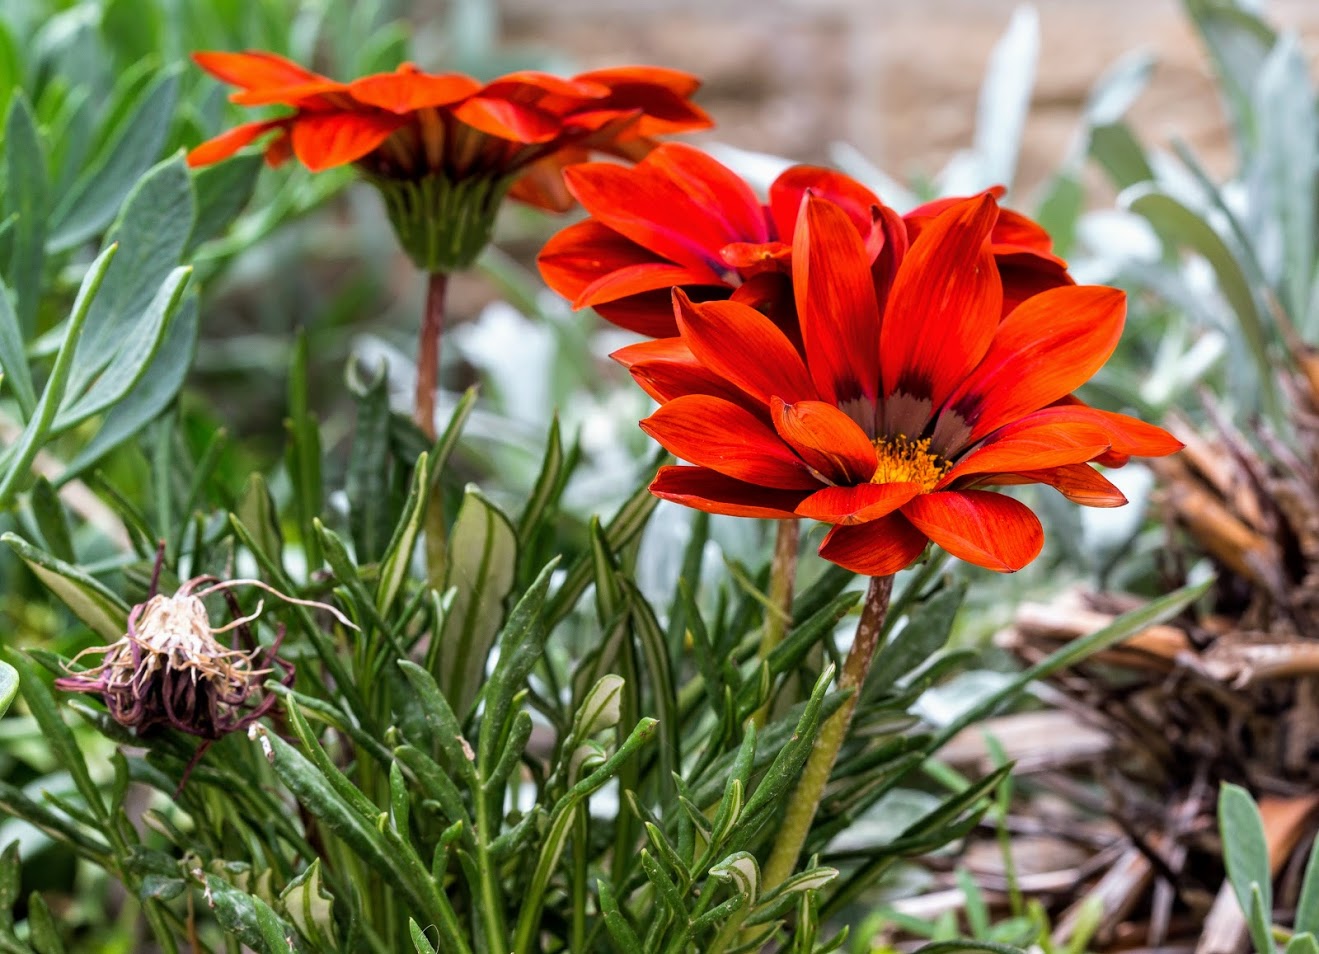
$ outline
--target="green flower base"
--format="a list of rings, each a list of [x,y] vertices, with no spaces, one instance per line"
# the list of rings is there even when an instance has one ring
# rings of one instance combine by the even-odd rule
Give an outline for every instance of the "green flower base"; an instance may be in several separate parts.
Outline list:
[[[454,182],[438,174],[415,180],[403,180],[367,175],[367,179],[380,191],[400,243],[420,269],[426,272],[450,272],[470,266],[490,241],[498,209],[512,182],[511,178],[475,178]]]

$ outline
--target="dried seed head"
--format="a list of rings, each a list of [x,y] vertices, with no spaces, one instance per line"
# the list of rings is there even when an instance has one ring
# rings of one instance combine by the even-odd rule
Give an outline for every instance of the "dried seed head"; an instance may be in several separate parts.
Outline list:
[[[239,616],[236,603],[228,591],[237,586],[257,586],[287,601],[325,609],[346,625],[353,626],[339,612],[324,604],[291,598],[256,580],[215,581],[212,577],[200,577],[184,582],[173,596],[155,595],[129,612],[126,635],[111,645],[91,648],[78,655],[101,654],[100,664],[57,680],[57,688],[100,695],[114,720],[141,733],[161,723],[210,742],[247,727],[268,712],[276,698],[260,691],[264,677],[278,671],[284,684],[291,684],[294,673],[292,664],[276,656],[284,634],[281,626],[271,647],[258,645],[249,627],[263,612],[262,602],[251,615]],[[219,627],[212,625],[202,598],[224,592],[235,617]],[[215,636],[233,630],[234,646],[224,647]]]

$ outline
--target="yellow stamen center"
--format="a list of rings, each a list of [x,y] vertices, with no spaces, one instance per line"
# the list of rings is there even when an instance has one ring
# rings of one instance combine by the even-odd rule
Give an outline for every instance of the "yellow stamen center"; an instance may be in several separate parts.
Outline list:
[[[877,460],[877,466],[869,482],[878,484],[909,482],[919,484],[924,492],[931,492],[937,483],[951,468],[953,464],[929,450],[931,442],[929,438],[913,441],[902,435],[895,438],[879,438],[874,441]]]

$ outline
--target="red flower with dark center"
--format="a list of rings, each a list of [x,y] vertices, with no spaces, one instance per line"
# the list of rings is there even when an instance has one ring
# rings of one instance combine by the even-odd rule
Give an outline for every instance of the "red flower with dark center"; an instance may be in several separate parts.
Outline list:
[[[812,166],[792,166],[773,182],[765,205],[739,176],[706,154],[680,143],[665,143],[632,168],[606,163],[579,164],[565,171],[566,187],[592,216],[551,237],[537,259],[545,282],[579,308],[590,306],[613,324],[654,338],[670,337],[677,333],[668,289],[678,285],[694,300],[733,299],[769,314],[790,336],[797,321],[791,289],[793,235],[802,198],[807,189],[842,208],[863,240],[879,282],[892,271],[886,260],[899,255],[931,219],[954,198],[924,205],[903,217],[884,207],[868,188],[840,172]],[[1072,283],[1063,260],[1052,254],[1049,234],[1025,216],[1003,210],[992,231],[992,251],[1002,277],[1006,310],[1038,291]]]
[[[1113,287],[1061,285],[1030,297],[1003,317],[1004,289],[996,259],[1000,213],[992,194],[945,204],[921,224],[914,243],[875,258],[845,207],[810,194],[805,198],[792,236],[791,279],[802,341],[797,345],[768,317],[737,300],[696,303],[679,288],[673,294],[679,338],[633,346],[618,356],[663,405],[641,426],[667,449],[695,466],[663,467],[650,489],[658,496],[713,513],[776,518],[809,517],[834,525],[820,547],[821,556],[858,573],[884,577],[910,565],[931,541],[964,560],[1001,572],[1019,570],[1037,555],[1043,543],[1042,525],[1025,504],[984,488],[1015,483],[1046,483],[1084,506],[1118,506],[1127,501],[1090,463],[1173,453],[1182,446],[1165,431],[1132,418],[1087,407],[1069,396],[1104,364],[1119,340],[1126,297]]]
[[[468,264],[488,241],[490,220],[505,194],[544,208],[564,210],[572,203],[562,184],[563,166],[587,159],[594,150],[637,160],[655,146],[655,136],[710,127],[709,117],[689,101],[700,82],[686,73],[653,67],[626,67],[588,72],[568,79],[531,71],[514,73],[483,83],[459,73],[431,74],[407,62],[394,71],[340,83],[266,51],[198,52],[195,61],[215,77],[240,88],[230,99],[245,106],[279,105],[293,109],[289,115],[241,125],[193,149],[187,158],[195,166],[221,161],[259,138],[269,137],[265,158],[275,165],[294,155],[312,172],[352,163],[382,188],[404,245],[423,268],[451,270]],[[427,220],[441,219],[445,234],[437,249]]]

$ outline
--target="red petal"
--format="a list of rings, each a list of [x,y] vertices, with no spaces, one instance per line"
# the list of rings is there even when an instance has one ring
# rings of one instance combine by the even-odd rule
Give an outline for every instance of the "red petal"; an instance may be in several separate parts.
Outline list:
[[[1027,469],[1035,470],[1091,461],[1108,450],[1110,445],[1106,432],[1101,428],[1085,425],[1044,424],[1001,436],[996,434],[987,442],[964,458],[939,481],[938,488],[944,489],[960,479],[975,475],[1016,472]]]
[[[1001,249],[995,249],[995,256],[1003,286],[1003,312],[1005,316],[1010,313],[1024,301],[1044,291],[1061,286],[1075,284],[1062,261],[1052,256],[1042,256],[1033,252],[1012,252],[1005,255]]]
[[[754,213],[759,215],[759,205],[748,186],[718,163],[696,150],[674,143],[667,143],[655,149],[637,166],[629,168],[612,163],[583,163],[565,170],[565,181],[575,197],[599,221],[663,258],[692,267],[719,267],[719,250],[733,241],[762,241],[767,238],[763,221],[749,235],[738,226]]]
[[[236,92],[229,97],[230,101],[238,105],[253,106],[280,104],[297,107],[308,106],[321,109],[334,109],[347,104],[341,102],[337,104],[329,97],[333,94],[346,92],[348,88],[346,84],[327,79],[322,79],[312,82],[282,86],[264,87]]]
[[[382,144],[402,124],[398,118],[381,114],[338,113],[303,114],[292,120],[292,151],[309,170],[318,171],[356,161]]]
[[[1042,226],[1026,216],[1009,209],[1002,209],[991,235],[991,242],[997,246],[1015,246],[1049,255],[1052,251],[1052,240],[1048,232]]]
[[[843,210],[828,201],[808,196],[801,211],[793,240],[793,278],[796,303],[809,370],[820,394],[838,404],[862,398],[874,403],[879,389],[879,312],[869,263],[861,236]]]
[[[1046,291],[1026,301],[1002,322],[984,359],[950,398],[947,406],[972,426],[969,440],[974,441],[1000,427],[1044,407],[1075,390],[1101,368],[1119,342],[1125,314],[1125,294],[1119,290],[1102,286],[1070,286]]]
[[[836,484],[847,485],[867,483],[875,472],[877,461],[875,447],[859,425],[834,405],[819,401],[805,400],[790,404],[775,396],[770,403],[774,426],[779,434],[807,464]]]
[[[271,130],[285,126],[286,119],[243,124],[205,142],[192,149],[187,156],[188,165],[194,167],[205,166],[228,158],[253,141]]]
[[[820,483],[801,461],[767,425],[745,409],[728,401],[704,395],[688,395],[669,401],[641,423],[642,428],[675,456],[733,478],[766,487],[788,490],[816,489]]]
[[[352,96],[360,102],[400,114],[406,114],[422,108],[449,105],[475,93],[482,87],[475,79],[458,73],[432,74],[421,71],[411,64],[403,64],[395,72],[374,74],[354,80],[348,88]]]
[[[1047,425],[1092,427],[1104,433],[1114,452],[1123,456],[1155,457],[1166,456],[1181,450],[1184,444],[1163,429],[1130,416],[1069,402],[1044,408],[1020,419],[997,432],[995,437]]]
[[[693,304],[682,289],[674,289],[674,309],[681,335],[697,359],[714,373],[766,405],[776,396],[792,402],[816,397],[803,361],[782,331],[763,315],[748,306],[732,301],[721,301]]]
[[[864,483],[853,486],[827,487],[812,494],[799,504],[796,511],[799,515],[838,525],[852,525],[869,522],[884,517],[897,510],[921,492],[920,484],[913,483],[874,484]]]
[[[693,74],[673,69],[650,66],[625,66],[600,69],[581,73],[574,77],[574,81],[600,85],[611,88],[637,84],[651,85],[665,89],[681,97],[689,97],[698,90],[702,82]]]
[[[227,83],[247,89],[284,86],[323,81],[327,78],[310,71],[287,59],[268,52],[251,50],[239,53],[214,51],[193,52],[192,58],[201,67],[215,77]]]
[[[770,214],[780,241],[791,244],[806,191],[839,206],[852,222],[859,234],[866,235],[871,229],[870,209],[880,202],[869,189],[849,176],[835,170],[807,165],[796,165],[784,171],[771,185],[769,191]]]
[[[661,468],[649,489],[655,496],[714,514],[764,518],[795,518],[794,508],[801,500],[806,492],[769,489],[733,479],[705,468],[684,466],[666,466]]]
[[[880,358],[886,395],[900,392],[931,401],[936,409],[986,353],[999,325],[1002,291],[987,240],[998,210],[991,196],[986,195],[954,205],[940,215],[921,232],[904,257],[888,299],[881,335]]]
[[[887,308],[888,297],[909,245],[909,239],[903,219],[893,210],[883,205],[875,205],[870,210],[872,225],[866,237],[867,254],[871,261],[871,271],[876,290],[877,300],[881,313]]]
[[[666,338],[630,345],[615,352],[610,356],[626,368],[644,391],[661,404],[687,394],[702,394],[719,397],[742,406],[763,418],[766,409],[728,382],[712,372],[699,362],[681,338]]]
[[[894,574],[908,566],[922,554],[928,542],[926,536],[905,519],[899,511],[887,516],[855,526],[836,526],[825,537],[819,549],[819,556],[853,572],[870,576],[886,576]]]
[[[524,144],[536,144],[550,141],[560,134],[563,124],[562,118],[554,113],[532,105],[507,99],[474,94],[454,108],[452,113],[458,120],[479,131],[498,138]]]
[[[724,264],[739,271],[744,277],[766,271],[787,271],[790,267],[792,249],[790,245],[782,242],[755,243],[751,242],[735,242],[724,246],[720,251],[720,258]]]
[[[572,303],[575,309],[601,304],[655,290],[666,290],[679,286],[711,285],[719,281],[718,276],[706,269],[656,261],[616,269],[603,276],[584,289]]]
[[[1037,556],[1043,545],[1043,530],[1037,517],[1029,508],[1012,498],[996,493],[974,490],[941,491],[918,496],[903,507],[902,513],[933,542],[958,558],[998,572],[1013,572],[1022,568]]]
[[[1030,472],[1022,472],[1019,476],[1031,482],[1044,484],[1054,487],[1069,500],[1080,505],[1102,508],[1111,508],[1125,505],[1128,501],[1121,491],[1104,476],[1087,464],[1076,464],[1067,466]]]

